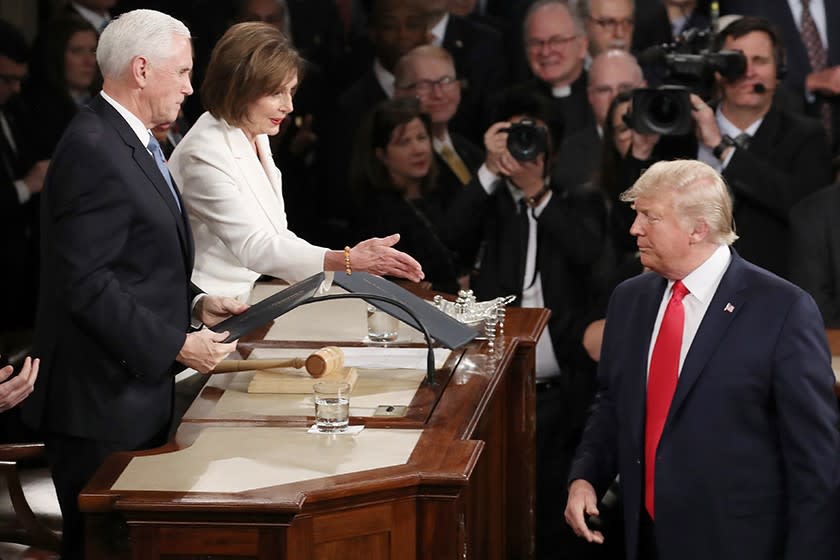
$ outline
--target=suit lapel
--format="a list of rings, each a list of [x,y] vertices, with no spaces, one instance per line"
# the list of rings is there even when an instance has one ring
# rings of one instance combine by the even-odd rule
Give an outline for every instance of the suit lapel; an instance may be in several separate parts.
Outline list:
[[[186,222],[173,197],[170,189],[153,158],[123,117],[106,101],[101,96],[97,96],[90,104],[91,108],[100,115],[103,119],[114,127],[122,139],[133,151],[133,159],[152,184],[160,197],[161,197],[175,220],[180,242],[187,262],[191,262],[192,256],[192,241],[188,232]],[[183,208],[183,201],[179,200]]]
[[[650,281],[648,289],[644,290],[638,309],[641,315],[633,323],[632,329],[634,336],[633,348],[637,351],[636,357],[629,365],[629,372],[633,377],[628,384],[628,418],[633,419],[631,423],[631,434],[635,445],[641,449],[646,406],[648,361],[653,328],[667,283],[665,279],[650,272]]]
[[[743,273],[743,260],[733,252],[731,262],[714,294],[688,352],[681,371],[666,423],[666,429],[685,401],[694,385],[712,357],[730,325],[746,303],[746,299],[743,290],[744,286]]]
[[[266,168],[268,162],[260,160],[244,133],[240,129],[226,125],[226,134],[234,159],[247,183],[247,187],[256,199],[269,221],[277,233],[285,228],[284,219],[284,212],[279,202],[280,199],[274,189],[273,183],[269,178],[269,173]],[[262,157],[271,159],[267,138],[259,137],[258,142]]]

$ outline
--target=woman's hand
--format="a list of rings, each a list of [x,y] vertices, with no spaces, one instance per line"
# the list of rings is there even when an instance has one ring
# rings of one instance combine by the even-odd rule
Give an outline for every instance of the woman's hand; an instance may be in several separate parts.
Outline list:
[[[350,260],[352,271],[363,271],[382,276],[393,276],[407,279],[416,282],[421,281],[424,277],[421,265],[413,258],[407,254],[392,248],[400,239],[399,234],[393,234],[383,238],[370,238],[359,243],[350,250]]]

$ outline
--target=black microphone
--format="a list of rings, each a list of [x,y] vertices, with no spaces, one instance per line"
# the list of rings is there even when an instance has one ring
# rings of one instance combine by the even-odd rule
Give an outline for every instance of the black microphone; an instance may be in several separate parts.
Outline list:
[[[763,94],[767,92],[767,87],[762,83],[758,83],[754,84],[753,89],[754,93],[759,94]]]

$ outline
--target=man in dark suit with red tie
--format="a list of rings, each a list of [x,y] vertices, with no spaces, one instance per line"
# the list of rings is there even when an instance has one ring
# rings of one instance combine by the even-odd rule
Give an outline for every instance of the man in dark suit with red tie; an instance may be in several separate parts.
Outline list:
[[[187,366],[206,373],[235,348],[235,343],[223,343],[228,334],[205,329],[188,333],[192,321],[211,325],[246,308],[229,298],[204,295],[190,282],[194,256],[192,237],[181,199],[149,128],[175,120],[185,97],[191,94],[192,49],[189,30],[178,20],[152,10],[138,10],[121,15],[102,32],[96,55],[104,78],[103,91],[78,112],[56,148],[41,197],[42,279],[34,348],[42,363],[34,391],[23,407],[23,420],[43,434],[63,519],[62,560],[84,559],[82,518],[78,508],[78,493],[111,452],[146,449],[165,443],[173,411],[174,374]]]
[[[621,198],[633,204],[637,215],[631,231],[637,238],[642,264],[651,270],[616,287],[609,305],[599,371],[599,391],[571,470],[566,519],[578,535],[591,542],[603,542],[604,535],[587,527],[586,516],[598,516],[597,498],[619,474],[622,489],[627,559],[704,560],[837,559],[840,476],[840,433],[830,354],[816,303],[805,291],[739,257],[729,246],[737,237],[733,229],[731,198],[722,177],[707,164],[689,159],[655,163]]]

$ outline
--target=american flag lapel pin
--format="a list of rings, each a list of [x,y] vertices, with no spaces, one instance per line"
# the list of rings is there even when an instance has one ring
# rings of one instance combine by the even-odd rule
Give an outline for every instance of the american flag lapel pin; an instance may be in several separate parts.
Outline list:
[[[735,307],[731,303],[727,303],[723,309],[726,312],[731,313],[734,311]]]

